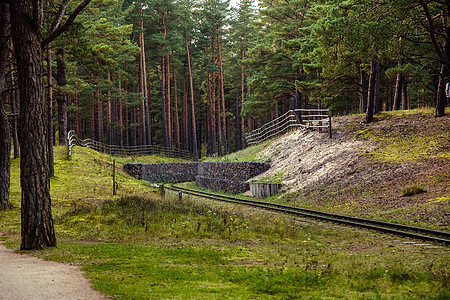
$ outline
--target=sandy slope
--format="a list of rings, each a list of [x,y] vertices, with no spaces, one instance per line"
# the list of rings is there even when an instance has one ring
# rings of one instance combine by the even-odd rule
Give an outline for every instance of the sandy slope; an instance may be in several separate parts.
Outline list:
[[[23,299],[45,299],[49,300],[58,299],[107,299],[100,293],[92,289],[88,280],[84,278],[82,273],[77,267],[55,262],[46,261],[24,254],[18,254],[12,250],[5,248],[0,242],[0,299],[10,300]]]

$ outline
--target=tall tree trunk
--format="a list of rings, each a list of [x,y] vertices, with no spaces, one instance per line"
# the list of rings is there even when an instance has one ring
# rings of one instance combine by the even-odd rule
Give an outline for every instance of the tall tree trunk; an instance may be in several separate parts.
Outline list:
[[[103,142],[104,137],[103,122],[103,100],[101,90],[99,85],[98,84],[96,89],[97,109],[97,141],[102,142]]]
[[[217,150],[218,156],[221,156],[222,146],[223,141],[222,132],[222,128],[221,115],[222,117],[221,110],[221,96],[220,92],[221,88],[220,83],[220,70],[219,73],[217,85],[217,98],[216,102],[217,106],[216,110],[217,112],[217,130],[218,144],[218,148]]]
[[[21,234],[22,238],[20,247],[22,250],[37,249],[47,246],[56,246],[56,240],[51,209],[50,184],[48,169],[48,149],[46,133],[46,121],[47,109],[43,87],[43,71],[40,28],[40,21],[39,12],[33,12],[28,1],[20,0],[10,2],[11,14],[15,16],[11,20],[12,35],[17,64],[20,95],[20,128],[21,160],[20,164],[22,196],[21,203]]]
[[[67,114],[68,96],[66,92],[60,90],[57,97],[58,109],[58,118],[59,140],[59,145],[66,145],[67,133]],[[57,70],[56,79],[59,87],[64,87],[66,84],[66,67],[64,61],[64,49],[57,49]]]
[[[113,143],[112,132],[112,110],[111,95],[111,91],[110,87],[111,75],[109,70],[107,73],[108,86],[107,93],[107,104],[106,111],[107,117],[106,115],[107,123],[107,136],[108,144],[115,144]]]
[[[4,95],[7,95],[4,92],[6,85],[6,75],[5,71],[8,49],[9,15],[10,17],[9,8],[9,4],[5,3],[0,3],[0,79],[0,210],[10,208],[10,202],[9,198],[10,188],[10,169],[11,161],[10,157],[11,151],[11,140],[10,127],[7,114],[4,108]]]
[[[241,50],[241,95],[240,110],[239,115],[241,119],[240,124],[241,127],[240,130],[241,144],[240,142],[241,149],[245,148],[244,147],[245,142],[244,133],[244,118],[242,114],[242,113],[244,109],[244,99],[245,95],[244,91],[245,87],[245,75],[243,61],[245,57],[244,51],[244,47],[242,45]]]
[[[196,127],[195,112],[194,98],[193,79],[191,63],[187,33],[185,33],[185,43],[187,55],[188,65],[189,74],[190,86],[191,111],[191,119],[192,127],[191,125],[192,139],[192,144],[194,161],[198,161],[198,156],[197,135]]]
[[[363,122],[368,123],[372,122],[373,118],[374,106],[376,100],[377,102],[376,95],[376,83],[378,75],[378,63],[377,59],[373,58],[371,62],[371,68],[369,77],[368,96],[368,101],[365,119]]]
[[[125,146],[130,146],[130,140],[129,123],[130,125],[129,116],[129,107],[127,102],[124,103],[125,107],[125,113],[124,111],[125,118],[124,123],[125,121],[125,138],[124,136],[125,142]],[[127,99],[128,98],[127,93],[128,89],[127,84],[128,83],[124,82],[124,89],[125,99]]]
[[[135,106],[134,105],[131,109],[131,123],[132,125],[130,135],[130,146],[136,146],[137,144],[137,111],[136,113],[137,107]]]
[[[236,150],[242,149],[242,146],[241,141],[242,143],[241,134],[241,118],[237,116],[241,115],[240,114],[240,100],[239,93],[240,92],[236,91],[236,95],[235,104],[236,109],[235,128],[235,136]]]
[[[118,136],[117,138],[120,146],[122,146],[124,145],[123,140],[123,117],[122,92],[122,88],[121,81],[119,78],[119,91],[118,110]]]
[[[172,111],[171,91],[170,72],[170,57],[168,54],[166,57],[165,63],[166,69],[165,73],[166,77],[165,85],[166,89],[166,108],[167,126],[168,134],[169,146],[172,147],[173,145],[173,132]]]
[[[208,72],[207,75],[207,88],[208,98],[207,131],[208,135],[207,136],[208,145],[207,150],[207,154],[210,155],[214,155],[216,151],[216,143],[215,120],[215,102],[213,102],[213,97],[214,91],[213,87],[212,80],[213,75],[212,74]]]
[[[178,102],[177,87],[177,83],[175,71],[175,68],[173,67],[172,75],[174,84],[174,116],[175,128],[174,132],[175,136],[174,138],[176,147],[179,148],[180,148],[180,127],[178,113]]]
[[[223,138],[222,140],[224,148],[224,153],[228,153],[227,131],[226,118],[225,104],[224,83],[223,67],[222,62],[221,40],[221,36],[218,36],[218,55],[219,69],[220,91],[221,99],[220,97],[221,109],[221,115],[220,119],[222,123],[222,134]]]
[[[164,55],[161,59],[161,83],[162,103],[162,122],[163,127],[164,143],[165,147],[169,147],[170,146],[169,142],[168,121],[167,115],[166,86],[165,88],[166,84],[165,63],[165,57]]]
[[[90,124],[89,122],[90,128],[90,139],[95,140],[96,138],[95,121],[95,106],[92,104],[89,105],[90,109]]]
[[[152,141],[150,125],[150,112],[149,93],[147,83],[146,63],[145,52],[144,32],[143,19],[143,14],[142,7],[140,7],[140,12],[139,25],[141,30],[139,34],[139,45],[141,50],[140,55],[140,65],[141,91],[143,92],[144,100],[143,98],[144,104],[144,112],[145,122],[144,120],[145,128],[145,144],[150,145]]]
[[[75,131],[77,135],[77,136],[82,137],[82,127],[81,123],[80,114],[77,110],[75,113]],[[75,107],[79,108],[80,106],[79,98],[79,94],[76,94],[75,97],[74,101]]]
[[[401,86],[402,92],[402,98],[401,96],[402,102],[402,110],[407,110],[408,108],[408,102],[407,85],[407,81],[405,76],[403,74],[402,83],[402,88]]]
[[[361,65],[360,66],[359,74],[360,72],[359,90],[359,113],[362,114],[366,112],[367,108],[368,85],[367,74],[363,69]]]
[[[250,134],[253,129],[254,120],[253,116],[248,116],[248,122],[247,120],[248,127],[247,132],[248,130],[248,134],[249,132]],[[250,97],[250,89],[248,77],[249,79],[250,75],[251,74],[246,74],[247,80],[247,96]]]
[[[393,102],[392,109],[393,110],[399,110],[400,108],[401,101],[402,97],[402,89],[404,78],[403,74],[399,72],[396,77],[395,89]],[[402,65],[402,59],[399,59],[398,62],[398,67],[400,68]]]
[[[189,120],[188,113],[188,97],[187,93],[186,74],[185,69],[183,73],[182,88],[183,92],[182,97],[182,129],[183,136],[182,140],[183,142],[183,149],[188,150],[189,141],[188,124]]]
[[[49,176],[54,178],[54,160],[53,147],[54,143],[53,120],[53,86],[52,88],[53,81],[51,53],[51,45],[49,44],[47,48],[47,81],[48,87],[47,118],[48,146],[49,152],[48,150],[49,160]]]
[[[447,98],[446,100],[446,95],[445,90],[446,82],[445,78],[447,78],[449,73],[446,66],[442,62],[441,66],[439,76],[435,102],[436,104],[436,110],[435,115],[436,117],[440,117],[445,115],[445,109]]]
[[[374,115],[378,113],[380,110],[382,106],[381,99],[379,96],[379,61],[377,64],[377,70],[375,78],[375,83],[374,98],[374,102],[373,113]],[[320,99],[319,101],[321,101]]]
[[[298,89],[296,89],[295,94],[295,109],[299,108],[300,110],[302,107],[302,102],[301,104],[302,96],[302,95]],[[296,76],[296,80],[299,81],[303,81],[304,79],[304,71],[303,69],[299,69],[297,72]],[[300,122],[302,121],[301,112],[302,111],[300,111],[296,113],[297,118]],[[258,127],[260,128],[259,125]]]
[[[90,128],[90,139],[94,140],[96,139],[95,120],[95,107],[93,103],[95,98],[95,94],[93,89],[92,89],[91,93],[91,104],[89,105],[90,109],[90,124],[89,122]],[[90,72],[90,83],[92,87],[93,88],[94,85],[93,72]]]
[[[402,84],[403,86],[402,80],[402,76],[399,72],[396,77],[395,89],[393,101],[392,110],[399,110],[400,108],[400,104],[402,93]]]
[[[20,148],[18,136],[18,128],[19,118],[18,114],[19,110],[18,91],[14,88],[11,92],[11,108],[13,116],[12,117],[12,123],[11,125],[13,142],[14,152],[13,156],[15,160],[20,157]],[[11,86],[14,87],[15,85],[15,78],[13,70],[15,70],[13,60],[14,60],[12,51],[10,54],[10,76]],[[10,38],[10,49],[13,49],[12,41]]]

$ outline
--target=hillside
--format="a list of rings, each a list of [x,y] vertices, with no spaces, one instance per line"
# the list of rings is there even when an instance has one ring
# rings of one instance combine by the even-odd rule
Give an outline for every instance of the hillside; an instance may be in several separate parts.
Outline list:
[[[251,180],[282,181],[284,193],[275,200],[308,207],[423,226],[427,226],[442,230],[448,230],[450,217],[450,117],[435,118],[430,110],[414,110],[408,111],[386,112],[378,115],[372,124],[361,124],[362,116],[358,115],[333,118],[333,138],[329,139],[327,134],[309,130],[301,130],[292,131],[279,138],[236,154],[228,155],[228,159],[238,159],[242,156],[248,157],[251,151],[252,159],[271,162],[271,170]],[[408,188],[422,192],[414,195],[402,196]]]

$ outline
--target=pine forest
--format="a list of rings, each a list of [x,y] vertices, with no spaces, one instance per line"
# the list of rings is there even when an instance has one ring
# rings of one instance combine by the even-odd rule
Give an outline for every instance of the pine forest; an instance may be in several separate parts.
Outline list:
[[[293,108],[329,108],[334,115],[365,113],[364,121],[369,122],[377,111],[436,106],[436,116],[443,115],[445,104],[444,87],[450,63],[449,34],[449,5],[441,1],[294,0],[290,1],[264,0],[258,3],[246,0],[236,3],[220,0],[194,1],[190,0],[162,1],[93,0],[77,17],[69,28],[42,50],[44,92],[48,103],[49,127],[61,145],[66,142],[67,131],[72,129],[80,137],[120,146],[157,145],[186,149],[196,158],[221,155],[244,148],[245,134]],[[8,39],[3,50],[6,55],[3,90],[6,109],[13,113],[19,110],[17,86],[18,76],[12,42]],[[43,31],[52,26],[51,22],[62,1],[44,1]],[[62,17],[67,19],[79,1],[71,1]],[[12,136],[16,143],[18,120],[12,117]]]

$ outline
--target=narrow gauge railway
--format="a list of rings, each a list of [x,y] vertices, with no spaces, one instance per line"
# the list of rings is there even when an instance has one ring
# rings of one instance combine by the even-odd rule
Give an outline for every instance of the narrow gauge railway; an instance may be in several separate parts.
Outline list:
[[[301,208],[260,201],[244,199],[222,195],[196,190],[181,187],[173,185],[165,185],[164,187],[171,190],[209,199],[222,201],[239,204],[244,204],[250,206],[308,218],[331,222],[357,227],[375,230],[377,231],[430,242],[439,243],[448,246],[450,245],[450,233],[422,228],[386,222],[348,216],[324,212]]]

